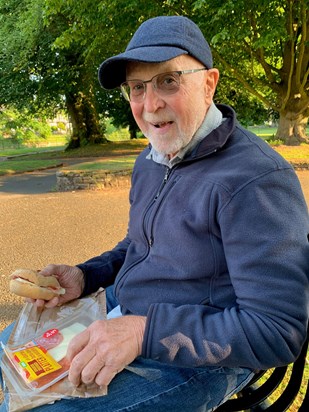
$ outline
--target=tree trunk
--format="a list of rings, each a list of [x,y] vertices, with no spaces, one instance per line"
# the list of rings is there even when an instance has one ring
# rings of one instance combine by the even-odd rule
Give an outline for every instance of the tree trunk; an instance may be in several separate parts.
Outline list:
[[[134,124],[130,123],[129,125],[129,129],[130,139],[137,139],[137,133],[138,129],[136,125],[137,124]]]
[[[294,146],[298,145],[303,142],[309,143],[309,138],[306,133],[306,129],[308,122],[308,116],[303,115],[296,118],[294,113],[288,112],[286,113],[280,113],[279,123],[276,135],[277,139],[283,140],[284,144]]]
[[[66,103],[68,112],[72,126],[72,135],[67,148],[68,150],[84,146],[90,144],[97,144],[106,142],[107,140],[104,136],[99,123],[99,119],[94,105],[92,102],[91,96],[86,96],[83,92],[79,92],[66,95]]]

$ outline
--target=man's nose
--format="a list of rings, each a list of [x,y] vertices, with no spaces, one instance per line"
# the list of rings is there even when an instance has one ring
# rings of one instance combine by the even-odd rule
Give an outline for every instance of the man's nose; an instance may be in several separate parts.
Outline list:
[[[165,102],[160,96],[153,85],[149,82],[146,86],[145,94],[144,99],[144,109],[148,112],[154,112],[159,108],[160,108],[164,107],[165,103]]]

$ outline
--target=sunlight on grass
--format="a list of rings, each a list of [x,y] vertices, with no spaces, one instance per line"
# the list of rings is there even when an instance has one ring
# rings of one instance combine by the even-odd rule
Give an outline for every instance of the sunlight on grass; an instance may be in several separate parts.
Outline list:
[[[287,146],[283,145],[275,146],[274,149],[283,156],[286,160],[291,161],[295,160],[299,161],[300,160],[309,162],[309,144],[302,144],[299,146]]]
[[[41,160],[43,161],[37,160],[9,160],[0,162],[0,175],[12,174],[17,173],[27,172],[41,169],[54,167],[59,165],[59,161],[55,160]]]
[[[93,162],[87,162],[76,165],[71,166],[66,168],[66,170],[83,170],[83,171],[87,170],[92,171],[90,170],[105,171],[103,170],[110,171],[123,170],[132,169],[136,158],[136,156],[131,155],[124,157],[118,157],[113,159],[109,158],[109,159],[100,160]]]
[[[4,162],[0,162],[0,174],[8,174],[32,170],[43,167],[53,167],[58,163],[65,163],[65,159],[85,158],[85,162],[69,168],[71,170],[122,170],[132,168],[136,157],[148,144],[148,139],[135,139],[133,140],[127,140],[111,142],[111,141],[102,144],[94,145],[89,145],[81,148],[65,151],[64,147],[44,148],[25,148],[8,152],[0,152],[0,156],[16,154],[23,154],[21,157]],[[309,163],[309,144],[302,144],[299,146],[289,146],[281,145],[273,146],[274,150],[280,153],[287,161],[298,163]],[[254,131],[259,134],[265,132],[273,132],[272,128],[267,128]],[[35,154],[26,155],[30,151]]]
[[[1,150],[0,152],[0,156],[2,157],[17,156],[29,154],[38,153],[43,153],[47,152],[47,153],[60,150],[64,150],[65,146],[61,145],[63,146],[55,146],[47,148],[45,147],[28,148],[12,149]]]

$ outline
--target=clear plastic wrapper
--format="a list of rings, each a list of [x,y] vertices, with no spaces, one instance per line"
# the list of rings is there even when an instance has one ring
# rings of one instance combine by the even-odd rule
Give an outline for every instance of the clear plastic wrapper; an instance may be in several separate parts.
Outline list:
[[[68,375],[69,371],[70,363],[66,356],[67,351],[70,340],[85,330],[92,323],[92,319],[87,313],[79,314],[64,321],[53,324],[51,328],[32,337],[29,341],[23,342],[16,346],[3,345],[4,352],[9,362],[4,363],[4,370],[9,377],[11,381],[15,381],[17,391],[23,396],[30,396],[35,392],[39,392],[43,391]],[[17,379],[16,371],[21,379]]]
[[[105,292],[101,288],[97,293],[85,298],[74,301],[56,308],[39,310],[29,303],[25,304],[18,318],[8,343],[4,346],[5,353],[3,357],[1,366],[5,384],[5,401],[10,412],[19,412],[29,410],[35,407],[64,398],[73,397],[85,397],[102,396],[106,394],[106,390],[95,385],[81,385],[77,388],[72,385],[67,378],[69,367],[65,354],[70,340],[79,333],[86,329],[93,321],[106,318]]]

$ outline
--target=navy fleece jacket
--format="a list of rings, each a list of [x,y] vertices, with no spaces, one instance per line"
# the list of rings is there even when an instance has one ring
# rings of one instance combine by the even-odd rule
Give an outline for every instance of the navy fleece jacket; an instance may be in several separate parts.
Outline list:
[[[146,159],[149,148],[142,152],[136,162],[132,177],[130,218],[127,237],[112,250],[79,265],[85,275],[85,294],[113,284],[123,313],[147,316],[142,356],[185,367],[222,366],[261,369],[290,363],[297,357],[305,338],[308,319],[309,285],[309,230],[308,211],[299,182],[291,166],[266,143],[240,126],[231,107],[218,106],[226,120],[212,132],[180,163],[171,169]]]

